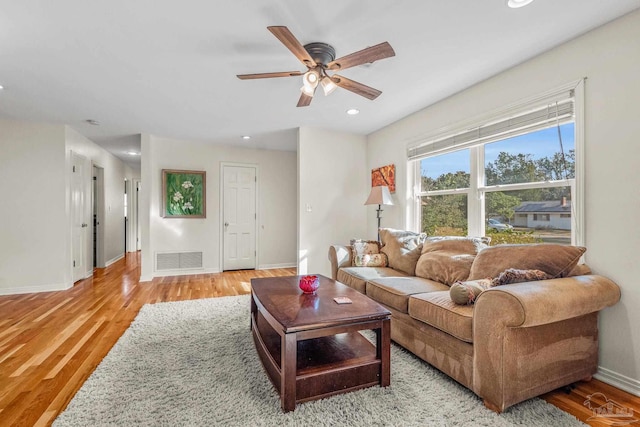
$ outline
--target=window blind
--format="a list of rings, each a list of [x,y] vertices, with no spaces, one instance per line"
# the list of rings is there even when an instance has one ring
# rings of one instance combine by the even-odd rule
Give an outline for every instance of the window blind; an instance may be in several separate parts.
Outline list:
[[[543,104],[531,105],[524,107],[517,112],[502,113],[502,118],[456,132],[453,132],[443,137],[428,140],[408,148],[407,155],[409,160],[416,160],[436,154],[442,154],[513,137],[553,126],[570,122],[574,120],[574,107],[573,90],[551,102],[547,101]]]

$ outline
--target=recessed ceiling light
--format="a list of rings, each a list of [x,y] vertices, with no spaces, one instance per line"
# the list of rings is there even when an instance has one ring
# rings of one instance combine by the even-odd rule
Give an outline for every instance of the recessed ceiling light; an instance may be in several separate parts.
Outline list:
[[[91,119],[87,119],[86,122],[91,125],[98,126],[101,124],[96,120]]]
[[[507,3],[507,5],[511,8],[519,8],[527,5],[531,3],[534,0],[508,0]]]
[[[247,135],[245,135],[241,137],[243,138],[241,139],[247,140],[251,139],[251,136]]]
[[[129,151],[125,153],[132,156],[136,156],[140,155],[140,153],[132,151]]]
[[[1,84],[0,86],[0,90],[4,89],[4,88]]]
[[[358,109],[352,108],[350,109],[349,109],[345,112],[349,115],[355,115],[359,114],[360,111]]]

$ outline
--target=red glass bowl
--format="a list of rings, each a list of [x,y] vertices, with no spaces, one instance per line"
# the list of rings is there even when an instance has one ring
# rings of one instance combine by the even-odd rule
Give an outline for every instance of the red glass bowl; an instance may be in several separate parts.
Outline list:
[[[312,275],[308,275],[306,276],[302,276],[299,280],[299,286],[302,291],[307,294],[313,294],[318,289],[319,285],[319,280],[318,276]]]

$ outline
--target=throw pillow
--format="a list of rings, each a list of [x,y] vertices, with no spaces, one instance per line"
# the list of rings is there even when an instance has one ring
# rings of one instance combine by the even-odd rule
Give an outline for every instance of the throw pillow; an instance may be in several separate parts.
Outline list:
[[[451,285],[450,290],[450,298],[455,304],[466,305],[473,304],[482,291],[492,287],[492,281],[489,279],[478,279],[480,280],[468,281],[458,281]]]
[[[480,251],[473,262],[468,280],[497,277],[500,273],[509,268],[513,268],[525,270],[541,270],[553,278],[566,277],[577,264],[587,248],[576,246],[568,246],[556,244],[534,244],[532,245],[497,245]]]
[[[383,253],[376,254],[370,254],[356,255],[354,258],[354,266],[361,267],[386,267],[387,263],[387,256]]]
[[[354,254],[375,254],[379,253],[380,245],[378,241],[359,239],[351,239],[350,244],[354,250]]]
[[[382,243],[381,252],[387,256],[389,267],[407,274],[411,276],[415,276],[415,268],[417,261],[421,254],[422,244],[426,238],[426,234],[387,228],[382,228],[379,230]]]
[[[449,286],[458,281],[465,281],[469,276],[471,267],[475,257],[479,250],[487,247],[488,242],[486,238],[480,238],[453,236],[440,236],[437,238],[429,237],[423,245],[422,252],[417,262],[415,272],[416,276],[436,281]]]
[[[465,305],[474,304],[480,293],[489,288],[503,285],[519,283],[531,281],[544,280],[553,278],[544,272],[539,270],[522,270],[510,268],[500,273],[496,278],[490,279],[481,279],[466,281],[458,281],[451,285],[450,292],[450,298],[454,303]]]
[[[379,253],[380,245],[379,247],[379,242],[370,240],[356,239],[351,239],[350,244],[352,247],[352,265],[359,267],[385,267],[387,264],[387,256]]]
[[[496,278],[492,279],[492,286],[497,286],[525,282],[549,279],[553,277],[540,270],[524,270],[509,268],[498,275]]]

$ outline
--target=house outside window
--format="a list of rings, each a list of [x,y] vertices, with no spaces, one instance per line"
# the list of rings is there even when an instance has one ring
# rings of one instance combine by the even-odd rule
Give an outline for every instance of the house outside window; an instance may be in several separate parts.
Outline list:
[[[582,83],[578,81],[572,89],[564,89],[498,113],[483,123],[424,142],[408,149],[409,163],[416,169],[415,198],[415,228],[432,235],[490,235],[494,243],[529,243],[550,242],[566,244],[579,244],[582,240],[582,213],[577,211],[581,202],[576,202],[583,190],[575,176],[581,172],[582,132],[582,109],[575,106],[582,103]]]

